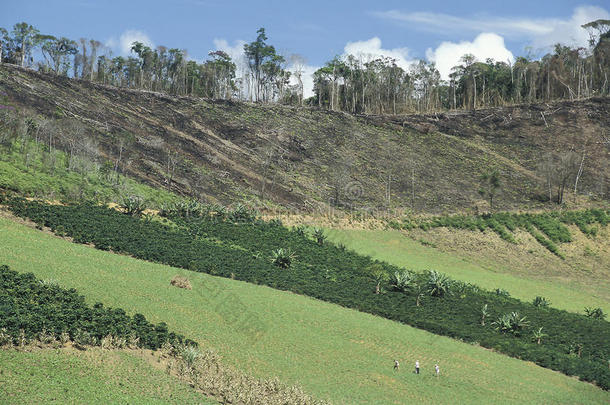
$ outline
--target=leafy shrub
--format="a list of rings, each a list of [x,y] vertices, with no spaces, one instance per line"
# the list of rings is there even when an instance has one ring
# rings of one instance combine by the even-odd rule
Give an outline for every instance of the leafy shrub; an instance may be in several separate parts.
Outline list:
[[[191,345],[185,345],[179,349],[180,356],[187,366],[188,368],[192,368],[197,360],[200,356],[199,350],[195,347]]]
[[[526,328],[529,324],[529,321],[527,321],[525,316],[521,316],[518,312],[510,312],[512,313],[505,314],[499,317],[496,321],[492,322],[492,325],[499,331],[503,333],[509,332],[517,336],[519,336],[522,330]]]
[[[245,206],[241,204],[237,204],[235,208],[228,214],[228,219],[236,223],[245,223],[252,222],[258,217],[255,211],[249,209]]]
[[[298,235],[302,237],[305,237],[306,235],[306,229],[303,225],[293,226],[293,232]]]
[[[485,322],[486,318],[490,315],[490,310],[489,312],[488,304],[484,304],[482,308],[481,309],[481,325],[484,326],[485,326]]]
[[[601,308],[593,308],[585,307],[585,315],[590,318],[598,319],[602,319],[602,320],[606,318],[606,315]]]
[[[544,337],[549,336],[541,331],[544,329],[541,327],[537,329],[539,330],[535,330],[532,335],[532,340],[536,342],[537,344],[541,344]]]
[[[289,268],[296,256],[289,248],[280,248],[272,251],[272,263],[279,267],[284,268]]]
[[[316,241],[319,245],[323,245],[327,238],[327,236],[325,235],[323,230],[319,228],[315,228],[313,232],[313,236]]]
[[[442,297],[450,292],[452,283],[452,281],[446,274],[440,273],[436,271],[430,271],[428,275],[427,284],[428,292],[433,296],[438,297]]]
[[[78,329],[74,335],[73,340],[76,345],[82,349],[83,349],[87,346],[91,345],[95,345],[96,341],[90,334],[89,332],[79,329]]]
[[[122,199],[121,207],[127,215],[134,216],[138,217],[142,215],[143,211],[146,209],[146,205],[144,201],[141,197],[137,196],[127,196]]]
[[[536,296],[533,300],[533,302],[532,302],[535,307],[547,307],[551,304],[550,303],[546,298],[540,296]]]
[[[386,282],[390,278],[387,272],[380,263],[374,263],[369,266],[366,270],[369,276],[376,282],[375,291],[376,295],[381,293],[381,283]]]
[[[496,295],[503,297],[507,297],[506,298],[510,297],[510,293],[507,290],[499,288],[496,288],[494,291]]]
[[[7,345],[11,345],[13,343],[13,339],[11,335],[8,332],[6,328],[1,328],[0,331],[0,347]]]
[[[403,271],[397,271],[393,273],[391,281],[392,287],[398,291],[407,292],[416,285],[416,279],[413,273],[404,269]]]

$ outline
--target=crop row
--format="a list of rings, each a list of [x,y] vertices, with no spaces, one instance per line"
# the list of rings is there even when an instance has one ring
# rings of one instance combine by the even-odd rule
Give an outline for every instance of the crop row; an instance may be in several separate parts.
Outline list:
[[[31,219],[41,226],[49,227],[57,233],[69,235],[77,242],[94,244],[97,248],[126,253],[138,258],[292,291],[401,322],[436,333],[471,342],[563,372],[597,384],[606,389],[610,388],[610,371],[607,364],[610,351],[610,323],[557,309],[540,307],[493,292],[481,290],[477,286],[439,278],[448,287],[443,294],[434,292],[433,285],[437,272],[413,273],[410,288],[397,288],[389,277],[404,270],[385,263],[379,262],[324,241],[324,237],[313,238],[300,228],[289,229],[276,222],[249,220],[236,222],[220,219],[214,215],[190,216],[168,213],[164,221],[137,218],[104,207],[91,205],[55,206],[13,198],[6,202],[17,215]],[[501,325],[510,314],[526,319],[516,332]],[[537,339],[535,332],[544,330],[544,339]],[[483,307],[489,322],[481,322]]]
[[[144,316],[139,313],[129,317],[123,309],[106,308],[100,302],[90,307],[85,302],[85,298],[72,289],[64,289],[53,283],[40,280],[30,273],[24,274],[11,270],[6,266],[0,266],[0,336],[1,344],[11,343],[18,344],[26,340],[39,338],[45,336],[57,339],[64,335],[66,339],[85,344],[99,343],[110,335],[114,339],[128,341],[139,347],[157,349],[167,342],[174,344],[196,344],[182,336],[169,331],[165,323],[153,324],[148,322]]]

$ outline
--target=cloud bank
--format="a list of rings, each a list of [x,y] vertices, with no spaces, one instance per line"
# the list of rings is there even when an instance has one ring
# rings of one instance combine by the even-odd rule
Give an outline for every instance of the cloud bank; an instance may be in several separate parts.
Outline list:
[[[502,17],[486,15],[479,15],[471,17],[460,17],[442,13],[418,12],[407,13],[394,10],[373,13],[375,16],[425,31],[443,34],[452,33],[475,33],[492,32],[507,38],[526,40],[533,46],[542,48],[551,46],[558,42],[573,46],[587,46],[588,33],[579,26],[594,20],[602,18],[606,19],[610,18],[610,13],[603,8],[594,6],[579,6],[574,9],[571,17],[565,19],[553,18]]]
[[[148,35],[142,31],[131,29],[123,32],[117,40],[116,36],[111,38],[105,42],[105,46],[111,49],[115,52],[122,56],[127,56],[131,53],[131,49],[133,42],[140,42],[151,48],[155,48],[155,45]]]
[[[429,49],[426,52],[426,58],[430,61],[435,62],[442,79],[448,80],[452,67],[460,64],[460,58],[466,54],[473,54],[477,60],[484,61],[489,58],[497,61],[514,62],[514,55],[505,47],[504,40],[501,36],[493,33],[480,33],[472,42],[466,41],[462,41],[458,43],[448,42],[442,42],[435,50]]]
[[[412,62],[409,57],[409,51],[407,47],[388,49],[383,49],[381,39],[377,37],[370,38],[372,39],[362,41],[348,42],[344,48],[344,56],[352,54],[357,57],[361,57],[365,61],[369,61],[381,57],[388,57],[396,59],[396,64],[406,70],[407,70]]]

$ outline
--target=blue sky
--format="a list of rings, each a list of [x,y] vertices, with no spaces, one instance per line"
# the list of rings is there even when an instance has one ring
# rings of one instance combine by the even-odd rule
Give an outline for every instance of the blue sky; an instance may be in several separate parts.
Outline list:
[[[299,54],[305,57],[310,71],[336,55],[347,52],[368,55],[383,54],[394,57],[406,66],[412,59],[425,58],[436,62],[444,76],[460,53],[472,52],[480,59],[488,57],[504,60],[526,53],[525,48],[538,55],[555,42],[586,44],[586,34],[578,25],[599,18],[610,18],[610,1],[502,1],[401,1],[391,0],[369,1],[335,1],[329,0],[289,1],[178,0],[174,1],[32,0],[0,0],[0,26],[9,28],[16,22],[25,21],[37,27],[41,32],[77,39],[83,37],[96,39],[108,45],[115,55],[125,53],[131,40],[138,39],[153,44],[187,49],[191,58],[202,60],[210,50],[221,48],[228,51],[237,58],[244,41],[253,41],[258,27],[265,27],[271,44],[286,55]]]

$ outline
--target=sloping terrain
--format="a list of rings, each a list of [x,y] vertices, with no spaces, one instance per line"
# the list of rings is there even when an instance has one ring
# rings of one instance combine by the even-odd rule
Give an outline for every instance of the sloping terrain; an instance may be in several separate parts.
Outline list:
[[[250,284],[150,263],[72,243],[5,219],[0,219],[0,259],[17,271],[31,271],[41,278],[54,280],[63,287],[75,287],[90,300],[144,314],[151,321],[167,320],[168,326],[195,339],[205,346],[216,347],[229,363],[262,377],[278,376],[282,381],[301,384],[309,393],[341,403],[491,403],[608,403],[608,392],[558,373],[472,345],[441,337],[384,319],[290,293]],[[193,290],[185,290],[170,286],[169,281],[176,273],[189,277]],[[256,320],[262,323],[261,335],[253,336],[248,324]],[[423,374],[416,376],[410,371],[415,360],[421,361]],[[436,361],[441,365],[441,378],[434,377],[431,368]],[[401,371],[392,371],[394,358],[401,360]]]
[[[73,348],[53,349],[28,348],[28,350],[0,349],[0,383],[3,393],[0,403],[14,404],[71,403],[105,404],[112,403],[149,404],[213,404],[218,402],[208,398],[190,388],[187,384],[168,374],[160,367],[154,365],[158,358],[153,352],[103,350],[99,348],[88,348],[85,352]]]
[[[94,245],[98,249],[124,253],[142,259],[258,284],[309,296],[380,316],[505,353],[595,383],[606,390],[610,385],[610,374],[607,368],[607,358],[610,330],[601,309],[587,312],[587,316],[554,309],[541,299],[538,303],[524,302],[509,297],[502,291],[485,291],[476,285],[454,281],[435,271],[413,273],[324,242],[324,236],[316,231],[313,236],[302,228],[287,229],[275,221],[266,223],[257,219],[242,208],[231,211],[211,211],[208,205],[193,206],[185,212],[182,205],[164,210],[155,218],[148,216],[141,219],[110,208],[90,204],[68,205],[49,204],[7,197],[6,204],[17,215],[34,221],[39,229],[49,228],[58,235],[71,237],[75,242]],[[255,336],[262,326],[257,322],[246,322]],[[546,337],[543,344],[533,335],[543,330]],[[598,209],[599,221],[608,223],[605,213]]]
[[[0,67],[0,88],[4,105],[52,120],[57,131],[41,134],[41,138],[65,150],[73,149],[74,141],[70,134],[76,122],[81,126],[76,142],[89,138],[98,147],[88,152],[94,158],[155,187],[164,187],[178,193],[213,202],[231,203],[241,201],[313,211],[333,205],[345,208],[374,209],[393,207],[409,207],[419,212],[453,212],[485,205],[479,194],[481,174],[494,167],[499,170],[503,185],[494,204],[503,209],[543,207],[546,180],[538,169],[545,154],[572,152],[584,157],[578,187],[579,193],[607,200],[610,169],[608,156],[607,129],[610,125],[610,103],[608,99],[594,99],[535,106],[518,106],[467,113],[393,117],[354,116],[314,109],[173,97],[149,92],[121,89],[36,72],[5,64]]]
[[[606,313],[610,312],[610,285],[609,280],[610,264],[608,242],[609,227],[603,227],[597,236],[586,238],[577,228],[571,230],[576,240],[560,246],[567,257],[562,260],[537,243],[529,233],[522,232],[518,233],[519,244],[513,244],[503,240],[493,232],[485,232],[439,228],[426,231],[416,229],[405,231],[374,229],[329,229],[327,233],[330,239],[362,254],[413,270],[437,269],[463,281],[474,283],[489,290],[500,288],[506,290],[513,296],[529,303],[538,295],[550,300],[551,306],[569,311],[582,313],[585,307],[601,307]]]

